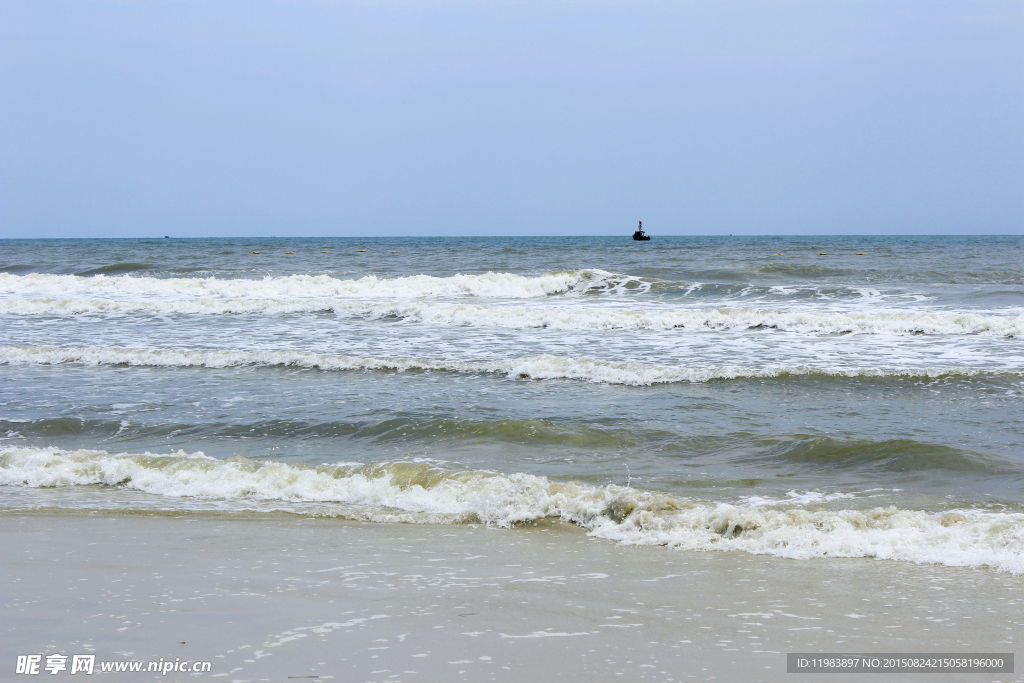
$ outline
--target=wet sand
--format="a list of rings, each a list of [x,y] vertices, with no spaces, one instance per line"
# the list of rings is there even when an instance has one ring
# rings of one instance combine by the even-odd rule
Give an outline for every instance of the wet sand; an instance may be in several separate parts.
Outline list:
[[[586,537],[580,529],[560,524],[507,530],[473,526],[392,525],[256,514],[170,516],[102,512],[74,514],[4,512],[0,546],[4,592],[3,680],[28,678],[13,675],[15,654],[95,653],[98,660],[211,660],[212,674],[106,674],[111,680],[368,681],[768,681],[797,680],[853,682],[857,675],[786,674],[786,652],[1013,652],[1024,635],[1024,578],[991,571],[858,559],[789,560],[738,553],[693,553],[657,547],[623,547]],[[870,680],[1024,681],[1021,665],[1016,674],[872,675]]]

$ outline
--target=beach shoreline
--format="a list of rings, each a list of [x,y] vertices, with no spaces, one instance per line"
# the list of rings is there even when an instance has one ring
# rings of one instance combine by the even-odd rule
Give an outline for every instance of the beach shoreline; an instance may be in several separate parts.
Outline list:
[[[735,552],[689,552],[660,547],[629,547],[587,537],[581,529],[560,522],[503,529],[474,525],[376,524],[278,514],[5,511],[0,550],[6,585],[15,587],[3,601],[10,619],[3,652],[7,681],[17,654],[94,653],[99,661],[176,659],[213,662],[210,674],[135,674],[142,680],[276,681],[297,678],[345,681],[570,681],[657,680],[778,681],[786,679],[786,652],[1013,652],[1024,621],[1013,616],[1024,602],[1024,579],[1006,573],[856,558],[793,560]],[[942,674],[949,681],[1021,681],[1022,674]],[[920,680],[919,674],[886,675],[883,680]],[[848,676],[816,674],[814,680],[850,680]]]

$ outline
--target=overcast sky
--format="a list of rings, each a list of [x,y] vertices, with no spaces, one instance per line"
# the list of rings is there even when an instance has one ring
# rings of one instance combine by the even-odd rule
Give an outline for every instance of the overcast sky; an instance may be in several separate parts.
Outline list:
[[[0,0],[0,235],[5,237],[136,236],[629,234],[639,218],[655,234],[1024,233],[1024,3],[1019,0],[911,1],[511,1],[123,1]]]

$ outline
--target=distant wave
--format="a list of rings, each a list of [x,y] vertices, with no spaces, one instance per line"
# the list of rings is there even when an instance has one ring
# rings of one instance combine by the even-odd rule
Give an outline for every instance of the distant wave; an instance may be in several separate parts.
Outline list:
[[[801,366],[771,366],[767,367],[719,366],[706,367],[664,366],[549,355],[545,354],[517,359],[483,362],[457,361],[434,361],[421,359],[323,354],[294,350],[140,349],[110,347],[45,347],[0,345],[0,364],[44,364],[79,363],[97,365],[127,365],[165,367],[196,367],[281,366],[334,371],[358,370],[401,371],[445,371],[469,373],[496,373],[523,379],[570,379],[610,384],[641,385],[681,382],[703,382],[720,379],[765,378],[804,375],[841,378],[864,377],[927,377],[1024,374],[1024,368],[1009,369],[950,367],[918,368],[858,368],[848,369]]]
[[[844,313],[819,310],[763,310],[744,308],[723,308],[629,309],[623,308],[495,306],[413,301],[409,302],[351,301],[314,298],[290,299],[205,299],[166,301],[127,301],[112,299],[0,299],[0,315],[84,315],[167,314],[208,315],[327,313],[345,316],[394,317],[430,324],[452,326],[493,327],[509,329],[545,328],[570,331],[629,330],[725,330],[776,329],[790,332],[828,334],[880,334],[979,335],[1024,338],[1024,315],[991,315],[929,311],[888,311]]]
[[[143,298],[160,300],[253,299],[295,299],[304,298],[341,299],[362,298],[366,299],[393,298],[409,299],[435,297],[491,297],[517,299],[545,297],[556,294],[581,293],[611,289],[639,279],[595,269],[560,272],[531,277],[507,273],[463,274],[446,277],[420,275],[392,278],[380,278],[371,275],[356,279],[345,279],[324,275],[290,275],[260,279],[184,278],[160,278],[122,275],[114,278],[100,273],[98,268],[93,276],[40,274],[17,275],[0,272],[0,296],[47,298],[89,297],[124,300]],[[124,264],[125,267],[145,264]]]
[[[354,463],[312,466],[235,458],[225,461],[198,454],[109,454],[103,451],[11,448],[0,451],[0,485],[50,488],[97,485],[131,489],[169,498],[260,501],[302,514],[331,515],[376,522],[449,523],[479,522],[505,527],[552,517],[586,528],[591,535],[629,545],[661,545],[701,551],[741,551],[798,559],[825,557],[864,557],[970,567],[986,567],[1024,575],[1024,514],[964,509],[938,513],[887,507],[864,509],[829,509],[820,505],[828,496],[795,496],[793,502],[753,501],[739,505],[696,500],[617,485],[601,486],[554,481],[542,476],[447,469],[425,463],[395,462],[369,465]]]
[[[98,267],[75,273],[76,276],[85,277],[103,275],[117,275],[148,270],[152,267],[150,264],[142,263],[116,263],[109,265]]]

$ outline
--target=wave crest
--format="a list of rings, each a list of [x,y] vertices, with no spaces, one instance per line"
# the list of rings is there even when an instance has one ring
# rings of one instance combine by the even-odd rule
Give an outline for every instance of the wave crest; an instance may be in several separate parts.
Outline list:
[[[231,299],[239,300],[319,298],[324,299],[411,299],[437,297],[489,297],[515,299],[537,298],[570,293],[579,294],[616,288],[638,279],[597,269],[590,269],[550,273],[538,276],[525,276],[509,273],[459,274],[447,277],[439,277],[423,274],[393,278],[380,278],[371,274],[354,280],[324,275],[288,275],[261,279],[185,278],[160,278],[123,275],[110,278],[106,269],[97,269],[93,276],[40,274],[18,275],[0,272],[0,295],[43,298],[94,297],[117,300],[155,299],[160,300],[208,300]],[[124,264],[105,268],[137,267],[145,264]]]
[[[0,452],[0,485],[46,487],[101,485],[131,489],[165,497],[263,501],[275,504],[320,503],[328,507],[290,509],[298,513],[342,516],[371,521],[449,523],[476,521],[503,527],[554,517],[578,525],[594,536],[630,545],[661,545],[692,550],[741,551],[800,559],[823,557],[868,557],[955,566],[985,566],[1017,574],[1024,573],[1024,514],[978,510],[956,510],[938,513],[889,507],[865,509],[811,509],[801,504],[737,505],[685,499],[666,494],[613,485],[595,486],[520,473],[508,475],[479,471],[456,471],[425,463],[395,462],[367,465],[355,463],[311,466],[235,458],[221,461],[199,453],[163,455],[10,448]]]
[[[632,362],[618,362],[587,358],[575,358],[545,354],[517,359],[474,362],[325,354],[294,350],[139,349],[108,347],[44,347],[0,345],[0,364],[27,364],[50,365],[73,363],[97,365],[127,365],[157,367],[195,367],[218,368],[249,366],[280,366],[332,371],[365,370],[390,371],[437,371],[502,374],[512,378],[545,380],[566,379],[637,386],[681,382],[703,382],[722,379],[772,378],[790,376],[815,376],[841,378],[874,377],[936,378],[949,376],[1024,375],[1024,368],[933,367],[929,368],[819,368],[808,366],[770,366],[766,367],[716,366],[695,367],[650,365]]]
[[[494,306],[424,302],[357,302],[322,298],[284,299],[201,299],[181,301],[126,301],[111,299],[0,299],[0,313],[11,315],[121,315],[130,314],[237,315],[244,314],[271,315],[305,313],[331,313],[341,316],[396,317],[410,321],[438,325],[521,329],[542,328],[570,331],[635,330],[715,330],[722,331],[770,329],[809,334],[892,334],[979,335],[1024,338],[1024,315],[993,315],[928,311],[886,311],[849,313],[819,310],[789,311],[740,308],[653,309]]]

